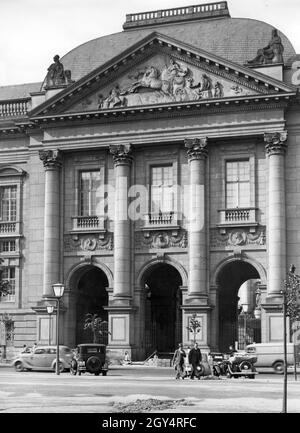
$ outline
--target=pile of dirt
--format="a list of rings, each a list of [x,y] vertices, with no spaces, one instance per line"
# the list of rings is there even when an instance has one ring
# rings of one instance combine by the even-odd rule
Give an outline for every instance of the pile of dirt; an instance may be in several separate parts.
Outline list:
[[[172,409],[178,406],[190,406],[193,404],[184,399],[174,400],[160,400],[151,398],[149,399],[138,399],[132,402],[124,403],[114,403],[112,404],[114,412],[125,413],[141,413],[153,411],[164,411],[168,409]]]

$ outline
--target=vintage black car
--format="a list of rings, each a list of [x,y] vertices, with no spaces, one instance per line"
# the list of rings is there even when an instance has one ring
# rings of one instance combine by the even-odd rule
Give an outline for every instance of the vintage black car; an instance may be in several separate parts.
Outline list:
[[[107,376],[108,366],[108,362],[106,358],[106,345],[102,344],[95,344],[79,344],[75,350],[73,358],[71,362],[70,371],[71,375],[81,375],[81,373],[88,372],[92,374],[99,375],[101,372],[103,376]]]

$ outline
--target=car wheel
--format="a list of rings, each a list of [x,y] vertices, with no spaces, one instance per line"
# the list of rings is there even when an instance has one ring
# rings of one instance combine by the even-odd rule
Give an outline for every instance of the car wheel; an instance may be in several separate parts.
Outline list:
[[[107,371],[103,371],[102,374],[104,376],[108,375],[107,374]]]
[[[276,374],[283,374],[284,369],[284,365],[283,361],[279,361],[274,363],[273,368]]]
[[[253,374],[251,375],[249,375],[248,378],[251,379],[255,379],[255,375]]]
[[[17,361],[14,366],[15,370],[15,371],[20,372],[24,371],[24,366],[22,362],[21,361]]]
[[[248,361],[243,361],[239,366],[240,369],[243,370],[247,370],[251,371],[252,369],[252,364]]]
[[[101,369],[101,363],[100,359],[95,356],[91,356],[86,362],[86,367],[87,371],[88,371],[93,374],[100,371]]]

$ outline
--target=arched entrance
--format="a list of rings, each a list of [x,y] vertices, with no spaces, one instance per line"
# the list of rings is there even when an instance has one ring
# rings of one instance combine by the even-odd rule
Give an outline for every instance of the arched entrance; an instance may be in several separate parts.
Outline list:
[[[223,352],[227,352],[230,345],[233,345],[240,340],[245,337],[245,329],[240,329],[244,326],[246,326],[245,319],[250,320],[250,312],[247,311],[248,316],[244,315],[241,304],[239,302],[239,291],[243,283],[259,279],[260,276],[256,268],[250,263],[245,261],[235,260],[224,265],[220,270],[217,277],[218,293],[219,328],[219,350]]]
[[[159,352],[173,352],[178,343],[182,340],[182,311],[180,307],[182,303],[182,296],[180,288],[182,284],[182,279],[177,269],[170,264],[162,263],[157,263],[152,266],[145,272],[143,280],[145,291],[145,348],[146,356],[148,356],[156,350]]]
[[[93,334],[91,330],[84,330],[84,324],[85,318],[87,313],[96,314],[103,320],[108,321],[108,312],[103,308],[108,305],[108,294],[106,289],[108,286],[108,281],[104,272],[100,269],[94,266],[89,266],[81,276],[78,281],[76,297],[76,344],[83,343],[89,343],[93,342]],[[107,332],[101,338],[100,334],[98,342],[107,344]]]

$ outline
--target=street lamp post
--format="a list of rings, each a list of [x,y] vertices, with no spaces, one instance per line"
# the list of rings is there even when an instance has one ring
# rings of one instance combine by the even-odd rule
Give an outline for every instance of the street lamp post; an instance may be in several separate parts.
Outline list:
[[[54,306],[50,305],[51,306],[47,306],[47,312],[49,316],[49,347],[51,344],[51,315],[52,315],[54,310]]]
[[[57,283],[52,285],[57,304],[57,308],[56,327],[56,341],[57,345],[56,356],[56,374],[58,375],[60,374],[59,363],[59,316],[60,304],[60,300],[63,295],[64,291],[64,285],[60,283]]]

